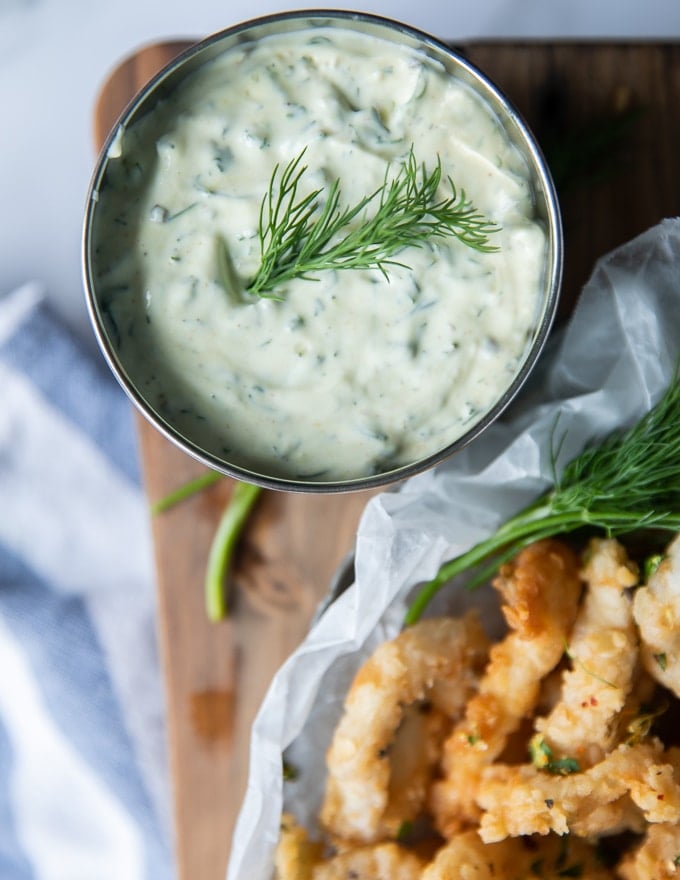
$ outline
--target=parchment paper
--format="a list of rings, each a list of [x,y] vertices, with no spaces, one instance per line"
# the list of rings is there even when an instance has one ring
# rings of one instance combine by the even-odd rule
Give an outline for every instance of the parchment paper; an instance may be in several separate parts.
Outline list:
[[[480,438],[441,466],[406,482],[397,492],[386,492],[369,501],[357,531],[355,583],[329,607],[275,677],[253,726],[249,783],[233,842],[227,880],[272,880],[272,854],[278,838],[282,805],[293,811],[305,826],[314,830],[325,777],[324,758],[348,685],[358,665],[379,641],[399,631],[407,599],[416,584],[433,576],[442,562],[468,549],[551,485],[551,439],[559,413],[558,434],[567,433],[558,460],[558,470],[589,442],[637,420],[661,395],[669,382],[680,346],[680,218],[665,221],[599,261],[568,327],[552,341],[510,417],[495,424]],[[282,782],[283,752],[299,773],[294,781]]]

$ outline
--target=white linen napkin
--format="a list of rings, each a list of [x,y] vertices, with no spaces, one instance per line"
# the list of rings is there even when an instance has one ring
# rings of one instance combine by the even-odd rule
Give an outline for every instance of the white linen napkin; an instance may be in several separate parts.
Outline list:
[[[105,366],[83,350],[45,306],[38,285],[28,285],[0,299],[0,876],[5,880],[169,880],[172,876],[163,704],[154,626],[154,597],[148,520],[140,487],[131,406]]]

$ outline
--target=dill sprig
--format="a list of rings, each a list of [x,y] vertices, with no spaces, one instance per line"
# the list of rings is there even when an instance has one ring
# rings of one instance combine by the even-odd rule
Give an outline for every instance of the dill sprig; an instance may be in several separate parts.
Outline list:
[[[309,166],[303,164],[304,150],[282,169],[276,164],[260,209],[258,230],[262,263],[247,287],[252,293],[276,299],[282,298],[268,293],[293,278],[317,280],[316,273],[331,269],[379,269],[388,280],[388,267],[411,267],[391,258],[405,247],[419,247],[432,239],[454,236],[466,245],[484,253],[498,250],[489,243],[489,235],[499,231],[498,227],[475,209],[463,190],[458,191],[449,176],[450,196],[438,199],[437,194],[442,178],[441,159],[431,172],[418,163],[412,148],[394,178],[389,176],[390,166],[380,187],[351,207],[341,207],[341,187],[338,179],[332,183],[322,205],[323,188],[314,190],[306,195],[299,195],[300,183]],[[377,199],[377,209],[371,217],[365,214],[355,223],[364,210]]]
[[[680,530],[680,375],[677,367],[670,384],[660,401],[629,430],[612,434],[598,445],[587,448],[567,465],[559,479],[555,473],[555,487],[507,521],[491,536],[456,558],[443,564],[436,576],[422,587],[407,612],[405,622],[408,626],[418,620],[429,602],[442,586],[454,577],[479,566],[468,585],[472,588],[486,582],[500,566],[524,547],[537,540],[589,527],[613,537],[647,528],[676,532]],[[554,461],[560,447],[552,452]]]

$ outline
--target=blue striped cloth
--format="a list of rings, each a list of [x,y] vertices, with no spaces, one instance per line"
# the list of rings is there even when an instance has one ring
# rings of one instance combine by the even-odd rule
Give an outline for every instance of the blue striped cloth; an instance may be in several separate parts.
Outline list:
[[[129,403],[102,362],[81,348],[48,311],[37,287],[29,285],[0,300],[0,880],[167,880],[173,876],[162,694],[154,626],[154,599],[148,519],[139,483],[137,452]]]

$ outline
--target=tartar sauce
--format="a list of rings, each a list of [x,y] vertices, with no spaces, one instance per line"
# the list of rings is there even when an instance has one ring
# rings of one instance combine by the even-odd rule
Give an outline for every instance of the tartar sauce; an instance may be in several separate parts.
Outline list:
[[[223,460],[261,474],[295,480],[336,481],[382,473],[434,454],[468,431],[498,401],[522,365],[539,315],[547,252],[546,234],[535,214],[529,168],[492,111],[476,93],[422,53],[346,29],[316,27],[241,44],[197,69],[148,115],[118,133],[99,192],[94,233],[97,296],[123,369],[157,413],[197,446]],[[388,164],[404,161],[412,145],[417,159],[431,170],[440,156],[443,171],[501,231],[492,237],[498,253],[480,253],[451,237],[401,252],[396,258],[412,268],[392,267],[387,281],[378,270],[324,271],[316,281],[295,279],[276,292],[283,301],[254,297],[245,288],[259,266],[258,216],[275,165],[285,166],[306,147],[304,187],[320,188],[340,179],[343,206],[351,205],[382,184]],[[233,283],[225,286],[223,259]]]

